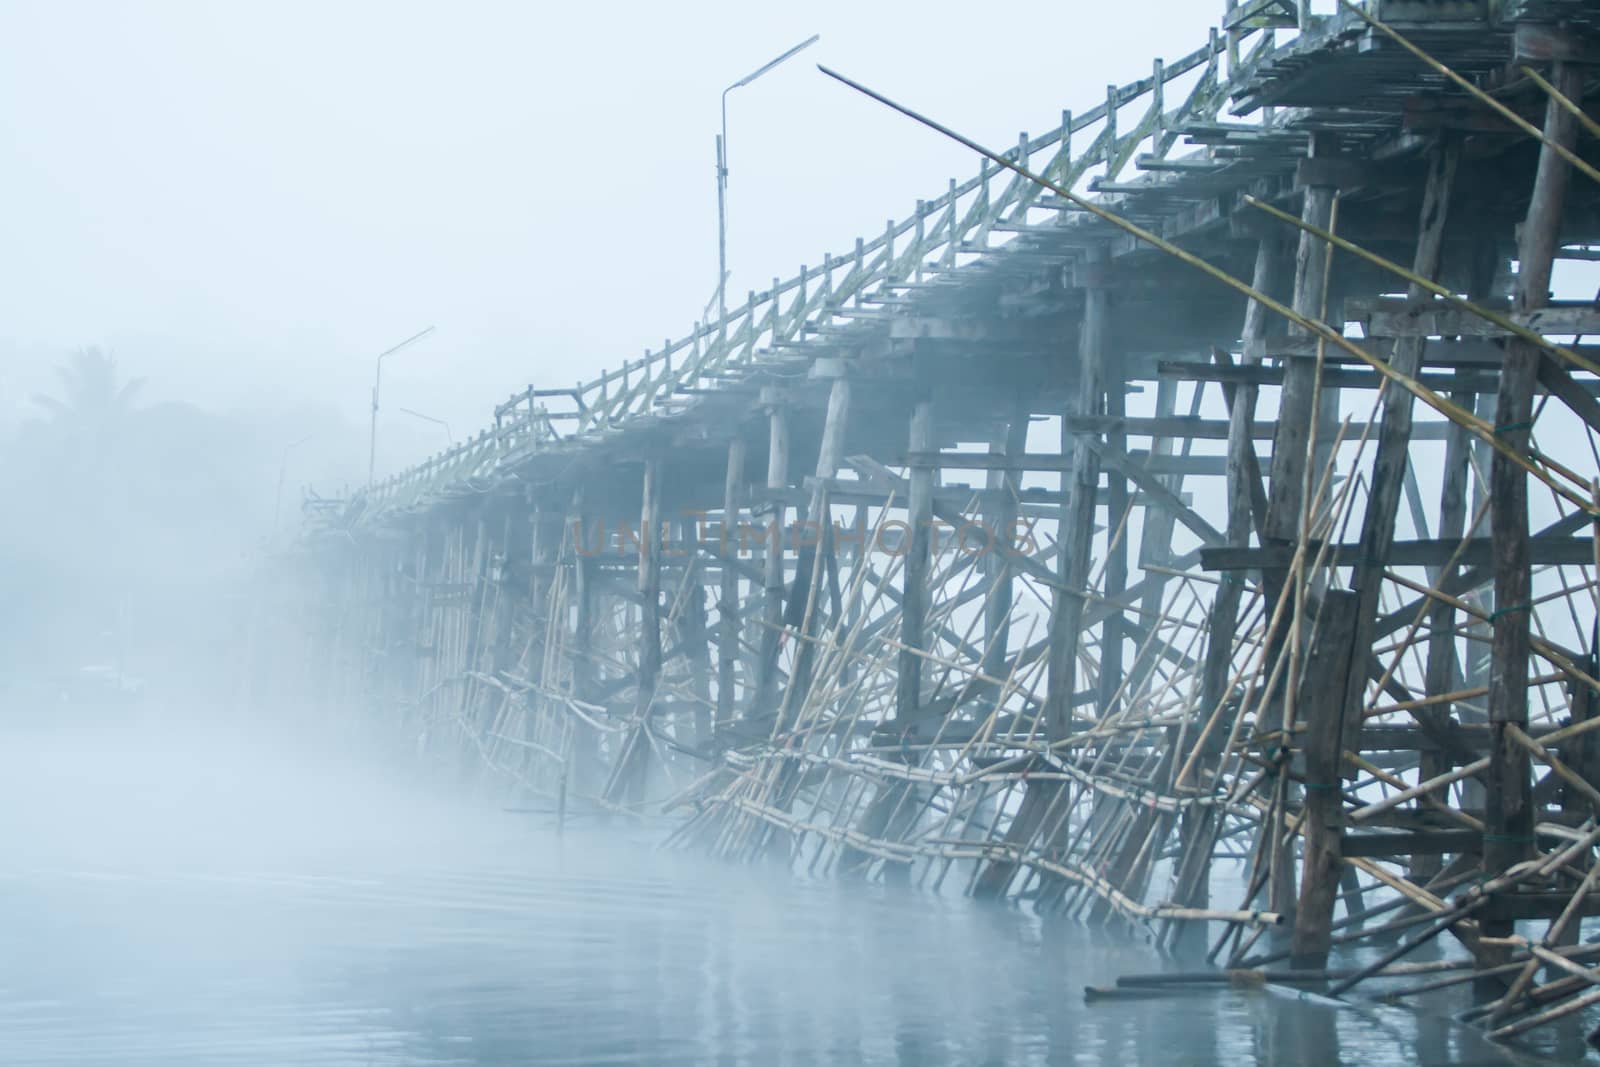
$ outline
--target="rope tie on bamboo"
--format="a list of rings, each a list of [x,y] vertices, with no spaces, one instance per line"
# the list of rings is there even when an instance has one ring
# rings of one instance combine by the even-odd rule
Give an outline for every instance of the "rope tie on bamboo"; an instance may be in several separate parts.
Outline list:
[[[1485,832],[1482,839],[1486,842],[1509,843],[1533,843],[1537,838],[1533,835],[1513,834],[1496,834]]]
[[[1496,621],[1502,616],[1522,612],[1531,612],[1534,606],[1531,602],[1522,604],[1513,605],[1497,609],[1493,611],[1489,614],[1488,619],[1491,623]]]
[[[1523,430],[1532,430],[1534,425],[1532,421],[1524,421],[1502,425],[1498,425],[1493,428],[1493,432],[1496,436]]]

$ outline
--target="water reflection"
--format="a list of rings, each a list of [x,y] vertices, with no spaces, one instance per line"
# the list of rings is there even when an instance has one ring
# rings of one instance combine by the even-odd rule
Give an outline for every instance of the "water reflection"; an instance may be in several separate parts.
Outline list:
[[[650,850],[634,831],[591,829],[557,838],[533,818],[421,798],[410,783],[375,780],[344,762],[230,737],[135,733],[13,735],[0,758],[0,1016],[0,1057],[6,1064],[810,1064],[815,1063],[1126,1064],[1506,1062],[1475,1038],[1399,1011],[1344,1012],[1266,991],[1230,990],[1084,1005],[1081,987],[1162,965],[1146,946],[1009,908],[872,887],[801,883],[776,872],[712,868]]]

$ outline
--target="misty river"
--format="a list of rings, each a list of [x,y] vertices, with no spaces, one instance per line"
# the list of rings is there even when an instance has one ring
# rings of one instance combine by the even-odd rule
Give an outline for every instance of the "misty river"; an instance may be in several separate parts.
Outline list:
[[[407,781],[311,746],[286,745],[215,725],[140,723],[110,728],[10,730],[0,757],[0,1063],[21,1064],[538,1064],[949,1063],[971,1064],[1518,1063],[1445,1017],[1376,1006],[1342,1010],[1276,990],[1230,990],[1085,1005],[1083,985],[1112,983],[1118,974],[1169,968],[1147,945],[1005,906],[873,886],[801,881],[783,872],[713,867],[655,849],[642,831],[574,824],[558,838],[547,817],[434,798]]]

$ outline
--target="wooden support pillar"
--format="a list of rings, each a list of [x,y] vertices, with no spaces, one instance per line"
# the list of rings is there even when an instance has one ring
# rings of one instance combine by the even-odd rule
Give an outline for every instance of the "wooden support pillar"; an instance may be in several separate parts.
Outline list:
[[[1258,393],[1255,386],[1241,385],[1223,391],[1229,402],[1229,431],[1226,465],[1227,518],[1226,539],[1229,546],[1246,547],[1258,520],[1256,499],[1261,492],[1259,464],[1251,435]],[[1201,678],[1201,707],[1206,717],[1227,704],[1211,731],[1222,736],[1206,738],[1214,746],[1228,735],[1236,710],[1229,688],[1233,669],[1234,647],[1245,580],[1243,572],[1223,572],[1211,607]],[[1209,905],[1212,852],[1220,823],[1215,807],[1186,806],[1180,820],[1180,836],[1185,845],[1178,873],[1178,901],[1189,907],[1202,908]],[[1251,286],[1270,295],[1280,287],[1288,257],[1287,246],[1279,234],[1268,232],[1258,241]],[[1259,364],[1259,357],[1247,353],[1267,336],[1272,321],[1266,308],[1255,301],[1248,301],[1241,331],[1246,364]],[[1173,946],[1186,954],[1204,947],[1204,927],[1194,922],[1180,925]],[[1205,782],[1194,779],[1212,771],[1213,756],[1202,756],[1189,780],[1175,782],[1180,791],[1205,787]]]
[[[1098,450],[1087,437],[1072,433],[1064,416],[1061,431],[1062,455],[1071,457],[1068,471],[1063,476],[1064,497],[1059,519],[1061,549],[1056,556],[1056,586],[1052,588],[1047,637],[1046,692],[1044,714],[1046,735],[1051,741],[1065,738],[1071,729],[1078,643],[1082,626],[1098,484]],[[1091,248],[1085,266],[1085,310],[1078,343],[1078,394],[1070,415],[1101,415],[1104,402],[1103,373],[1108,313],[1107,272],[1108,250],[1102,245]],[[1026,848],[1041,831],[1060,791],[1060,782],[1035,780],[1025,783],[1022,802],[1006,830],[1007,844]],[[973,895],[987,898],[1003,894],[1017,871],[1017,864],[1009,860],[992,860],[974,883]]]
[[[678,641],[688,665],[689,691],[697,699],[691,715],[690,747],[702,752],[708,751],[712,737],[711,654],[705,586],[705,568],[696,549],[697,531],[694,519],[686,517],[678,521],[680,543],[684,548],[684,577],[683,600],[676,626]]]
[[[909,552],[903,568],[901,612],[901,649],[898,655],[895,714],[896,723],[903,728],[912,724],[919,710],[924,662],[916,651],[925,649],[930,591],[928,586],[931,551],[933,485],[935,472],[930,466],[916,466],[910,472],[908,523],[911,528]],[[932,399],[925,396],[915,404],[910,427],[910,452],[927,454],[935,449]]]
[[[1375,458],[1362,528],[1360,557],[1352,569],[1352,588],[1358,598],[1355,645],[1363,650],[1372,646],[1385,564],[1391,549],[1411,448],[1414,398],[1410,392],[1392,384],[1384,391]],[[1434,280],[1440,272],[1443,242],[1459,156],[1459,142],[1452,136],[1433,147],[1423,199],[1413,269],[1418,276]],[[1343,746],[1358,752],[1368,674],[1365,670],[1351,670],[1346,679]],[[1390,363],[1401,374],[1413,379],[1420,372],[1424,339],[1407,337],[1396,341]],[[1419,302],[1432,296],[1421,284],[1411,283],[1407,297]],[[1439,709],[1430,708],[1418,714],[1428,724],[1442,729]],[[1344,768],[1346,778],[1354,775],[1354,767]]]
[[[525,639],[515,664],[518,671],[541,686],[553,686],[560,683],[546,676],[548,639],[556,597],[557,578],[555,565],[564,533],[562,515],[540,510],[538,499],[530,499],[528,538],[528,559],[533,570],[528,584],[527,622]],[[537,740],[537,716],[525,710],[522,721],[522,739],[528,743]],[[573,763],[582,747],[583,735],[593,732],[576,721],[573,725],[573,750],[566,755]],[[542,757],[533,748],[525,750],[525,768],[531,777]]]
[[[598,682],[594,643],[599,587],[592,553],[602,550],[602,546],[591,542],[584,507],[584,491],[581,485],[573,492],[569,515],[570,543],[570,578],[573,590],[573,632],[569,656],[572,697],[579,702],[592,703],[597,698]],[[574,788],[581,790],[597,789],[605,781],[600,764],[599,735],[591,728],[581,726],[577,729],[573,763]]]
[[[912,728],[919,714],[924,663],[917,651],[926,649],[933,510],[934,468],[919,465],[911,469],[907,503],[908,547],[902,572],[900,641],[903,646],[897,655],[894,725],[901,730]],[[913,810],[914,787],[905,782],[890,781],[880,785],[859,825],[867,836],[900,838]],[[935,449],[932,399],[925,395],[916,401],[910,421],[909,448],[912,453],[928,453]],[[862,874],[873,860],[870,855],[849,848],[841,857],[840,873]],[[887,882],[906,884],[910,868],[903,864],[887,864],[883,873]]]
[[[1298,356],[1287,361],[1280,398],[1264,532],[1264,539],[1290,544],[1298,538],[1311,429],[1317,414],[1315,403],[1317,380],[1315,360]],[[1302,230],[1297,253],[1292,306],[1297,313],[1315,319],[1320,318],[1327,275],[1327,243],[1320,238]],[[1324,231],[1330,226],[1336,189],[1333,185],[1314,184],[1305,186],[1301,220]],[[1333,144],[1324,133],[1313,137],[1312,158],[1331,152]],[[1290,328],[1299,335],[1307,335],[1301,327]]]
[[[662,666],[661,619],[661,558],[660,497],[661,459],[649,457],[644,462],[639,539],[638,586],[640,597],[639,633],[633,723],[623,742],[607,788],[607,798],[614,802],[639,803],[645,795],[651,748],[653,706]]]
[[[1013,567],[1004,548],[1013,541],[1018,512],[1017,505],[1021,479],[1013,468],[988,472],[986,488],[998,496],[985,516],[989,529],[984,563],[991,585],[985,604],[984,627],[985,645],[979,671],[990,677],[1002,677],[1007,658],[1010,615],[1014,599]],[[1025,454],[1030,414],[1020,397],[1005,430],[990,442],[989,453],[1010,458]],[[989,684],[988,689],[999,688]]]
[[[726,730],[732,723],[736,707],[737,668],[740,650],[740,621],[741,611],[738,570],[734,567],[739,549],[738,530],[741,518],[746,443],[743,437],[737,436],[729,442],[723,501],[723,511],[719,548],[722,561],[718,607],[718,670],[716,731]]]
[[[1347,707],[1343,681],[1352,673],[1364,676],[1354,663],[1355,638],[1363,600],[1357,593],[1335,590],[1326,593],[1301,677],[1296,706],[1304,722],[1304,749],[1306,789],[1304,808],[1304,864],[1293,930],[1292,957],[1296,968],[1319,970],[1325,967],[1331,943],[1332,914],[1343,872],[1343,841],[1342,756],[1345,746],[1342,734]]]
[[[1107,520],[1108,549],[1104,571],[1104,595],[1109,601],[1120,602],[1127,585],[1129,561],[1130,516],[1126,515],[1130,498],[1127,479],[1115,468],[1108,467]],[[1123,683],[1123,646],[1125,630],[1123,613],[1117,610],[1108,615],[1102,624],[1098,689],[1098,708],[1102,718],[1115,713],[1114,699]],[[1114,419],[1126,416],[1126,384],[1122,374],[1102,356],[1102,366],[1106,375],[1105,413]],[[1119,461],[1127,455],[1127,434],[1114,422],[1106,437],[1106,452]]]
[[[1467,482],[1469,475],[1469,438],[1465,428],[1454,424],[1446,444],[1436,536],[1448,543],[1457,542],[1465,532]],[[1456,609],[1452,604],[1439,599],[1428,608],[1429,638],[1424,678],[1425,694],[1431,697],[1457,691],[1462,675],[1456,649]],[[1440,746],[1431,746],[1420,755],[1420,779],[1428,780],[1449,771],[1451,762],[1449,755]],[[1429,854],[1413,857],[1410,866],[1410,877],[1415,881],[1424,882],[1437,874],[1442,867],[1442,855]],[[1436,586],[1444,586],[1459,570],[1459,566],[1451,566],[1429,576]],[[1470,411],[1473,404],[1472,394],[1455,394],[1453,401]],[[1438,713],[1446,724],[1453,719],[1452,705],[1446,703],[1438,706]]]
[[[1076,664],[1088,584],[1099,473],[1098,450],[1087,436],[1071,433],[1063,419],[1062,448],[1073,456],[1066,481],[1060,533],[1062,548],[1057,558],[1058,588],[1053,589],[1049,628],[1050,657],[1047,672],[1046,716],[1047,736],[1053,741],[1064,739],[1071,731],[1073,697],[1077,678]],[[1078,358],[1078,394],[1073,414],[1084,416],[1103,415],[1109,298],[1107,288],[1108,253],[1104,246],[1095,246],[1086,262],[1084,317],[1081,324]]]
[[[629,785],[631,796],[637,800],[643,797],[650,749],[648,733],[662,662],[661,618],[660,609],[661,587],[661,459],[652,458],[645,461],[641,508],[638,589],[641,596],[640,635],[635,713],[637,720],[637,764]]]
[[[1154,865],[1172,829],[1175,816],[1152,807],[1137,811],[1104,876],[1131,899],[1143,901]],[[1161,573],[1147,573],[1140,613],[1142,625],[1152,637],[1143,642],[1131,671],[1125,697],[1130,703],[1138,700],[1166,646],[1158,636],[1167,580]],[[1169,562],[1175,518],[1170,508],[1145,507],[1140,547],[1140,566],[1163,565]],[[1173,726],[1166,731],[1165,744],[1152,769],[1147,763],[1140,771],[1156,790],[1169,790],[1176,767],[1188,754],[1177,750],[1181,731]],[[1110,697],[1122,681],[1120,635],[1116,638],[1116,655],[1108,660],[1110,645],[1103,654],[1100,699],[1103,715],[1114,712]],[[1156,418],[1170,418],[1176,414],[1178,381],[1164,377],[1157,385]],[[1116,555],[1110,557],[1114,566],[1108,566],[1106,597],[1117,598],[1126,584],[1126,552],[1120,576],[1113,574]],[[1093,921],[1111,920],[1115,911],[1105,899],[1096,900],[1090,914]],[[1173,438],[1159,437],[1152,440],[1152,456],[1170,456],[1173,452]],[[1182,474],[1161,477],[1161,484],[1175,493],[1181,488]],[[1112,503],[1108,509],[1114,526],[1124,504]],[[1113,501],[1119,482],[1125,490],[1127,484],[1113,473],[1111,481]],[[1119,385],[1113,385],[1108,401],[1123,392]],[[1124,455],[1127,437],[1119,435]],[[1194,405],[1198,411],[1200,395],[1197,389]],[[1111,414],[1119,413],[1113,403]]]
[[[1145,505],[1140,542],[1140,569],[1150,565],[1165,566],[1171,563],[1171,542],[1176,523],[1174,514],[1170,508]],[[1146,632],[1156,633],[1160,626],[1168,580],[1165,574],[1146,572],[1145,578],[1146,589],[1139,608],[1140,625]],[[1162,642],[1153,640],[1144,644],[1129,673],[1136,689],[1129,689],[1129,700],[1136,698],[1142,688],[1148,685],[1153,666],[1160,655]],[[1156,419],[1173,417],[1176,413],[1179,382],[1171,378],[1161,378],[1157,384]],[[1151,458],[1173,456],[1174,440],[1170,435],[1152,438]],[[1176,495],[1182,491],[1183,475],[1159,476],[1161,485]],[[1198,415],[1199,405],[1204,386],[1196,383],[1194,414]]]
[[[1483,856],[1485,874],[1498,875],[1533,852],[1533,813],[1529,755],[1508,736],[1508,727],[1528,728],[1527,689],[1531,602],[1527,478],[1523,469],[1498,450],[1491,460],[1490,507],[1495,603],[1488,699],[1491,739]],[[1515,307],[1522,312],[1547,306],[1552,269],[1570,174],[1569,165],[1548,144],[1542,148],[1528,212],[1521,231]],[[1541,352],[1531,343],[1515,337],[1507,342],[1495,416],[1496,433],[1513,450],[1526,455],[1531,429],[1533,395]],[[1570,150],[1576,141],[1577,119],[1552,99],[1547,106],[1544,131],[1548,140]],[[1569,100],[1582,98],[1583,68],[1557,62],[1552,81]],[[1501,923],[1484,923],[1484,933],[1493,935]]]
[[[1318,419],[1316,360],[1299,357],[1288,359],[1282,384],[1262,537],[1263,544],[1293,545],[1299,538],[1302,513],[1307,506],[1306,483],[1308,473],[1313,482],[1320,472],[1311,469],[1311,428]],[[1327,277],[1327,242],[1302,230],[1297,251],[1292,304],[1296,313],[1320,320]],[[1297,902],[1293,839],[1285,833],[1280,818],[1264,818],[1261,832],[1268,835],[1269,909],[1292,916]],[[1330,228],[1337,189],[1331,184],[1313,183],[1303,189],[1302,221],[1323,230]],[[1286,672],[1280,672],[1277,687],[1265,695],[1258,729],[1267,732],[1283,728]],[[1285,612],[1276,631],[1270,637],[1262,675],[1271,678],[1278,660],[1287,654],[1291,615]],[[1263,574],[1269,612],[1281,597],[1294,595],[1282,570]],[[1311,160],[1319,160],[1335,152],[1333,135],[1319,133],[1312,138]],[[1293,786],[1283,782],[1272,789],[1272,796],[1284,796]],[[1274,929],[1272,939],[1281,943],[1283,931]],[[1296,325],[1291,331],[1304,337],[1308,332]]]
[[[758,677],[750,706],[745,710],[748,717],[759,719],[776,712],[776,679],[783,619],[785,538],[784,533],[786,510],[780,498],[774,496],[769,502],[769,527],[765,538],[763,625],[759,643]],[[776,493],[788,489],[790,441],[788,412],[776,395],[768,397],[769,443],[766,487]]]
[[[851,399],[851,382],[843,376],[834,379],[831,385],[810,501],[804,518],[810,531],[802,536],[796,571],[783,621],[799,633],[792,672],[782,714],[791,721],[799,714],[809,690],[816,649],[811,637],[815,634],[821,598],[818,588],[818,555],[825,548],[832,550],[832,538],[826,535],[831,523],[831,510],[828,503],[827,485],[836,475],[841,462]]]

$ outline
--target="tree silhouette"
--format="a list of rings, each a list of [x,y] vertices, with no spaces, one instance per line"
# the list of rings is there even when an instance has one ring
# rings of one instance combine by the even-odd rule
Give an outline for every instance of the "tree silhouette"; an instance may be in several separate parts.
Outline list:
[[[140,377],[121,382],[114,357],[96,347],[78,349],[56,372],[62,384],[61,397],[36,394],[33,401],[50,412],[52,422],[73,430],[104,436],[118,427],[134,409],[134,399],[145,381]]]

